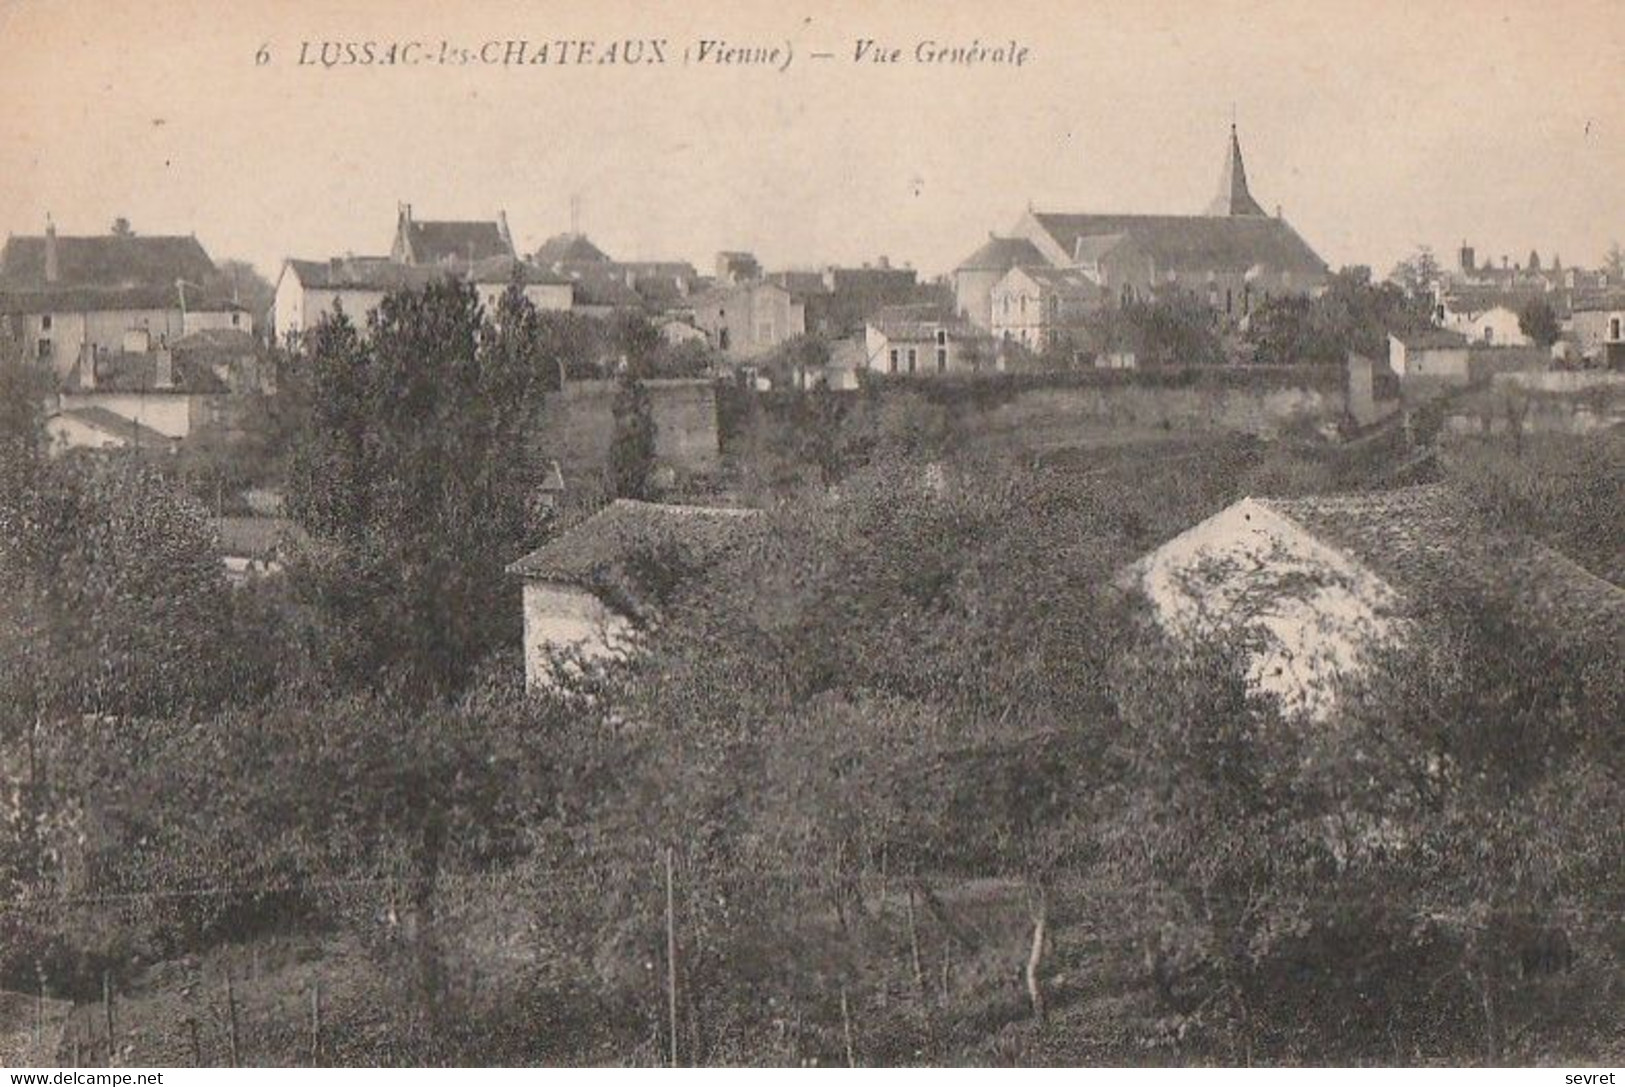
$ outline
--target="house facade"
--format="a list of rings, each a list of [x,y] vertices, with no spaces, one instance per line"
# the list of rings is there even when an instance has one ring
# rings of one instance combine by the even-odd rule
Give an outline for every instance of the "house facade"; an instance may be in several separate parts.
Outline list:
[[[771,282],[756,281],[711,289],[692,300],[695,326],[705,333],[712,346],[731,358],[746,359],[762,355],[790,339],[805,334],[805,305],[789,290]]]
[[[1614,368],[1625,367],[1625,294],[1604,294],[1578,301],[1574,305],[1570,325],[1570,333],[1581,356],[1589,362]]]
[[[920,377],[992,371],[998,367],[999,361],[986,336],[961,319],[945,312],[941,308],[927,304],[919,306],[896,306],[884,308],[867,323],[864,340],[865,366],[873,372],[891,375]]]
[[[518,278],[527,299],[539,310],[572,310],[575,305],[575,283],[510,257],[493,256],[465,269],[454,265],[414,266],[379,257],[347,257],[321,261],[287,259],[275,284],[274,329],[278,343],[296,349],[309,329],[341,309],[364,335],[369,314],[378,308],[389,293],[404,289],[419,289],[448,275],[471,282],[488,313],[494,311],[510,285]]]
[[[1471,341],[1485,344],[1519,346],[1529,346],[1533,341],[1522,331],[1519,313],[1520,306],[1516,300],[1498,296],[1490,297],[1468,294],[1455,294],[1445,298],[1439,305],[1440,324],[1445,328],[1461,334]]]
[[[1389,368],[1403,383],[1421,380],[1453,385],[1466,385],[1470,380],[1470,345],[1463,335],[1451,330],[1431,330],[1389,335]]]
[[[1066,336],[1079,331],[1086,316],[1103,308],[1107,288],[1081,269],[1030,266],[1011,268],[991,291],[991,332],[1000,341],[1019,344],[1035,352],[1042,352],[1059,343]]]

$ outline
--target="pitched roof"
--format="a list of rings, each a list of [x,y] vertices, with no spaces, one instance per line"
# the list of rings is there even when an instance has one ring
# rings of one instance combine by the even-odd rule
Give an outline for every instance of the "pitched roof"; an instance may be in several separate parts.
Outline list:
[[[583,233],[561,233],[548,238],[538,249],[533,258],[537,264],[549,267],[562,263],[593,263],[610,262],[611,258],[589,240]]]
[[[1466,336],[1453,330],[1436,328],[1417,329],[1390,333],[1390,337],[1399,341],[1408,349],[1415,350],[1462,348],[1470,347],[1470,342]]]
[[[171,385],[161,386],[157,383],[158,352],[116,352],[100,355],[95,361],[96,378],[94,385],[86,385],[82,373],[83,359],[76,363],[63,379],[63,391],[79,393],[134,392],[182,395],[187,394],[215,394],[229,392],[229,385],[213,368],[215,361],[222,361],[216,352],[194,346],[186,351],[171,351]],[[241,353],[232,353],[228,358],[235,360]]]
[[[638,555],[670,547],[676,549],[687,563],[706,563],[739,541],[761,512],[753,509],[688,506],[619,499],[542,547],[511,564],[506,570],[527,579],[557,581],[592,589],[600,574]]]
[[[593,306],[610,306],[624,308],[640,308],[643,304],[643,296],[627,284],[621,276],[611,273],[591,273],[576,269],[570,275],[570,279],[574,284],[575,300],[578,305]]]
[[[225,555],[256,558],[268,557],[275,554],[285,546],[306,541],[309,537],[296,522],[286,518],[255,516],[212,517],[211,522],[219,536],[221,553]]]
[[[1284,220],[1263,215],[1203,216],[1044,213],[1034,212],[1031,217],[1065,254],[1078,252],[1080,238],[1125,234],[1163,269],[1231,270],[1240,274],[1257,265],[1303,275],[1323,275],[1328,270],[1325,263]]]
[[[1107,234],[1080,236],[1075,243],[1073,258],[1076,263],[1095,263],[1124,243],[1128,237],[1127,233],[1118,232]]]
[[[1043,289],[1066,297],[1086,299],[1093,299],[1104,293],[1100,285],[1083,272],[1076,269],[1061,269],[1045,267],[1024,267],[1018,270]]]
[[[1206,210],[1209,216],[1264,216],[1265,212],[1249,192],[1236,126],[1232,123],[1228,149],[1216,197]]]
[[[498,256],[514,256],[513,248],[499,221],[445,221],[409,219],[402,224],[407,233],[411,257],[416,264],[425,265],[447,262],[475,262]]]
[[[61,410],[51,417],[70,419],[97,430],[122,439],[127,443],[133,441],[141,446],[153,448],[169,448],[176,440],[146,425],[118,414],[102,406],[83,406]]]
[[[957,266],[956,271],[1005,271],[1014,266],[1047,265],[1048,261],[1033,243],[1027,238],[990,236],[989,240]]]
[[[1625,310],[1625,292],[1593,294],[1577,298],[1573,301],[1571,309],[1575,312],[1603,312]]]
[[[80,287],[118,288],[141,287],[161,287],[173,291],[177,278],[199,283],[216,272],[214,264],[195,237],[123,235],[55,236],[58,274],[54,283],[46,280],[46,255],[48,236],[10,236],[0,254],[0,288],[11,290]]]
[[[1472,510],[1467,500],[1443,483],[1385,491],[1291,499],[1254,499],[1260,505],[1296,523],[1318,539],[1353,556],[1405,594],[1423,601],[1469,597],[1507,604],[1515,619],[1555,632],[1625,632],[1625,590],[1593,574],[1561,554],[1525,536],[1496,529]]]
[[[523,283],[533,285],[569,285],[572,280],[530,262],[523,261],[515,257],[506,255],[491,257],[478,261],[469,272],[468,277],[472,282],[483,284],[506,284],[512,282],[517,272]]]
[[[937,303],[917,303],[885,306],[867,321],[889,340],[922,342],[933,339],[939,330],[946,331],[950,337],[957,338],[973,331],[969,325],[952,312],[951,308]]]
[[[447,269],[432,267],[416,267],[398,263],[386,258],[369,257],[355,258],[351,257],[320,261],[289,259],[284,264],[304,287],[334,290],[390,291],[405,288],[419,288],[448,274]]]
[[[1443,304],[1448,312],[1472,315],[1481,314],[1499,306],[1517,313],[1525,304],[1537,299],[1547,300],[1560,314],[1566,307],[1566,298],[1561,294],[1536,291],[1515,291],[1487,289],[1458,289],[1449,293],[1443,300]]]

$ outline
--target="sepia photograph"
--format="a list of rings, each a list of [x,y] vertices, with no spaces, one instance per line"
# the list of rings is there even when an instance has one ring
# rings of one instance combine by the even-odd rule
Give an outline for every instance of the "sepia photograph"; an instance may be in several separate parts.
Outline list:
[[[619,0],[0,0],[0,1064],[10,1084],[196,1085],[298,1067],[329,1081],[647,1069],[1104,1069],[1135,1085],[1267,1067],[1609,1085],[1625,1061],[1625,10],[1623,0],[701,0],[681,6]]]

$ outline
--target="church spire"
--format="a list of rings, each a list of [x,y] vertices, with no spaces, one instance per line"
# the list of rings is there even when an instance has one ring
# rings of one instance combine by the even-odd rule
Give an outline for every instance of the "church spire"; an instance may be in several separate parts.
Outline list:
[[[1228,151],[1216,198],[1208,208],[1206,214],[1210,216],[1265,216],[1265,212],[1249,192],[1236,127],[1232,122]]]

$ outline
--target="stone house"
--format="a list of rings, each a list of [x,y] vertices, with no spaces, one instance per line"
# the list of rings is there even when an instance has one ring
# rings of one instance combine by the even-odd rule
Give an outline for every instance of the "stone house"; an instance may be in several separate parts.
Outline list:
[[[241,305],[210,291],[207,286],[216,276],[216,266],[195,237],[118,234],[79,237],[58,235],[54,224],[48,223],[43,236],[10,236],[0,252],[0,322],[60,379],[82,363],[110,353],[158,348],[197,331],[219,329],[253,332],[252,315]]]
[[[739,543],[761,516],[757,510],[660,504],[619,499],[509,566],[508,572],[522,580],[526,685],[532,689],[551,686],[578,670],[624,660],[636,651],[641,631],[658,620],[664,592],[671,587],[650,584],[648,567],[673,564],[687,572],[699,570]]]
[[[695,326],[705,333],[712,346],[732,359],[747,359],[759,357],[781,344],[806,332],[805,305],[789,289],[770,282],[755,281],[716,287],[691,299]]]

